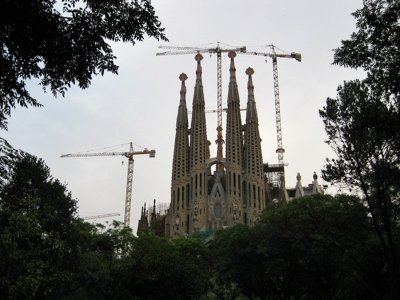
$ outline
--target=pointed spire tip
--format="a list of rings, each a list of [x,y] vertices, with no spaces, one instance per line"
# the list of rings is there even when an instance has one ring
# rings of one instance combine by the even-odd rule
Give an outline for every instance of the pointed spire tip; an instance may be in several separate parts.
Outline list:
[[[236,57],[236,52],[234,51],[229,51],[228,55],[229,59],[230,57],[231,59]]]
[[[198,52],[195,56],[195,60],[198,62],[200,62],[203,58],[203,56],[199,53]]]
[[[252,76],[254,73],[254,69],[250,67],[247,68],[245,73],[250,76]]]
[[[181,73],[179,77],[179,78],[183,83],[186,79],[187,81],[188,76],[184,73]]]

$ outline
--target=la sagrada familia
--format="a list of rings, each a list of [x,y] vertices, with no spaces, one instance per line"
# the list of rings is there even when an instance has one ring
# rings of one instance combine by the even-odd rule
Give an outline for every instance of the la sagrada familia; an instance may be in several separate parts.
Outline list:
[[[176,124],[176,130],[173,159],[171,189],[171,202],[165,221],[165,232],[167,236],[190,234],[196,231],[204,229],[218,229],[238,223],[253,225],[260,214],[271,200],[271,195],[265,177],[257,112],[252,79],[254,71],[250,67],[246,71],[248,82],[247,86],[248,94],[245,124],[241,120],[239,93],[236,78],[235,60],[236,53],[232,51],[228,55],[230,59],[230,75],[227,104],[225,151],[225,157],[220,153],[214,158],[210,157],[210,143],[207,137],[205,109],[205,103],[202,80],[201,54],[197,54],[195,58],[197,62],[196,79],[193,98],[191,123],[189,128],[185,81],[188,77],[182,73],[179,78],[181,82],[180,99]],[[218,135],[220,145],[222,136]],[[222,152],[220,146],[216,152]]]

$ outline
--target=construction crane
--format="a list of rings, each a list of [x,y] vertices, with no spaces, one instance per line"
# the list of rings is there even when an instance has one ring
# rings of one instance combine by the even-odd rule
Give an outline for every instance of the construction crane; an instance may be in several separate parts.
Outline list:
[[[277,148],[276,152],[278,155],[278,160],[279,164],[283,166],[283,155],[285,151],[283,147],[282,136],[281,114],[280,109],[279,83],[278,76],[277,58],[292,58],[300,62],[301,60],[301,54],[299,53],[293,52],[289,54],[281,53],[276,53],[276,47],[273,45],[267,45],[272,49],[272,53],[247,51],[243,54],[253,55],[257,55],[266,57],[270,57],[272,59],[273,71],[274,90],[275,102],[276,123],[277,139]]]
[[[120,216],[120,213],[107,213],[109,214],[104,214],[91,216],[83,217],[84,220],[89,220],[105,218],[117,216]]]
[[[134,162],[134,158],[133,160],[134,155],[148,154],[151,158],[155,157],[156,150],[149,150],[146,148],[142,151],[134,151],[133,147],[133,143],[131,141],[130,146],[130,152],[111,152],[89,153],[83,153],[67,154],[61,155],[61,158],[74,157],[80,157],[103,156],[124,156],[128,158],[127,184],[126,189],[125,209],[124,216],[124,225],[129,227],[130,223],[131,207],[132,192],[133,172]]]
[[[219,111],[216,109],[208,109],[210,110],[205,110],[205,113],[216,113]],[[223,108],[222,110],[223,112],[227,112],[228,109],[227,108]],[[240,111],[246,111],[246,108],[240,108]],[[191,112],[189,109],[188,114],[192,114],[192,110]]]
[[[164,55],[178,55],[187,54],[202,53],[217,54],[217,124],[217,138],[216,142],[217,146],[217,161],[222,161],[223,155],[223,144],[224,142],[222,132],[222,71],[222,64],[221,53],[233,51],[241,53],[246,53],[246,47],[241,47],[225,49],[220,47],[220,43],[218,41],[216,47],[202,48],[195,47],[175,46],[159,46],[160,49],[169,49],[169,51],[156,53],[157,56]],[[218,164],[216,169],[219,171],[223,171],[222,165]]]

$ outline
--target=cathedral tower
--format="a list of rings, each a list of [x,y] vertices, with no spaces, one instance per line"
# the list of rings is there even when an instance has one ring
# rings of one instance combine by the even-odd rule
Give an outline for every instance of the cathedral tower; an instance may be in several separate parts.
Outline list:
[[[194,56],[197,62],[196,77],[193,99],[191,125],[189,130],[186,103],[186,90],[185,81],[187,77],[184,73],[179,77],[182,82],[176,127],[171,187],[171,202],[166,221],[166,235],[171,236],[189,234],[199,230],[220,228],[238,223],[253,224],[266,205],[266,194],[264,184],[263,164],[256,106],[254,96],[252,78],[254,71],[250,68],[245,72],[248,76],[248,96],[246,118],[246,123],[242,125],[238,86],[236,81],[235,52],[231,51],[228,55],[230,59],[230,76],[227,101],[227,109],[225,158],[220,159],[220,152],[216,157],[210,158],[209,143],[207,136],[205,112],[205,103],[202,80],[201,53]],[[213,174],[211,169],[216,164]]]
[[[234,60],[236,53],[232,51],[227,55],[230,59],[230,78],[228,91],[227,108],[226,148],[226,174],[227,178],[226,182],[227,204],[228,222],[236,223],[241,219],[242,215],[241,187],[242,177],[243,136],[242,133],[242,124],[240,112],[240,102],[238,88],[236,80],[236,70]]]
[[[196,80],[194,91],[192,110],[192,116],[190,134],[190,200],[191,220],[189,230],[189,232],[198,230],[204,227],[207,222],[207,161],[210,155],[209,148],[209,141],[207,140],[207,136],[205,112],[205,103],[203,90],[201,61],[203,58],[201,54],[197,54],[194,59],[197,61]]]
[[[261,142],[256,105],[254,95],[254,88],[252,80],[252,76],[254,72],[253,68],[249,68],[245,71],[248,76],[248,98],[246,114],[246,122],[244,134],[244,162],[243,160],[244,169],[243,194],[244,206],[246,210],[244,217],[244,223],[248,224],[252,224],[256,221],[257,217],[266,206],[265,189],[263,169],[263,163],[261,146]]]
[[[181,81],[180,100],[176,124],[176,131],[174,149],[171,186],[171,202],[170,209],[171,213],[166,230],[171,232],[171,234],[180,234],[186,230],[188,233],[188,227],[187,216],[189,208],[189,192],[190,188],[189,161],[189,140],[188,117],[186,102],[186,89],[185,82],[187,78],[186,74],[182,73],[179,77]]]

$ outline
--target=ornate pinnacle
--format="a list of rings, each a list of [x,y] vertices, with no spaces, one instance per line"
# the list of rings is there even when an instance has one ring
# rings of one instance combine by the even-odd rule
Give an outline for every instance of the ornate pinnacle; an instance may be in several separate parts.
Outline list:
[[[201,80],[201,74],[202,72],[201,63],[200,63],[203,58],[203,56],[199,53],[195,55],[195,59],[197,62],[196,78],[197,80]]]
[[[182,102],[183,101],[184,103],[185,99],[186,91],[185,80],[188,78],[186,74],[185,73],[181,73],[179,77],[179,78],[181,81],[181,89],[180,91],[181,97],[180,101]]]
[[[249,66],[246,70],[246,74],[249,76],[252,76],[254,73],[254,69],[250,67]]]
[[[229,51],[228,55],[229,59],[230,57],[231,59],[236,57],[236,52],[234,51]]]
[[[254,96],[253,91],[254,88],[252,80],[252,76],[254,73],[254,69],[250,67],[247,68],[245,73],[249,76],[248,81],[248,87],[249,95]]]
[[[181,73],[179,77],[179,78],[183,83],[186,79],[187,80],[188,77],[187,76],[185,73]]]
[[[195,55],[195,59],[198,63],[199,62],[203,59],[203,56],[199,53]]]
[[[234,63],[234,59],[236,56],[236,52],[234,51],[229,51],[228,56],[231,60],[230,67],[230,80],[232,80],[236,81],[235,74],[236,69]]]

